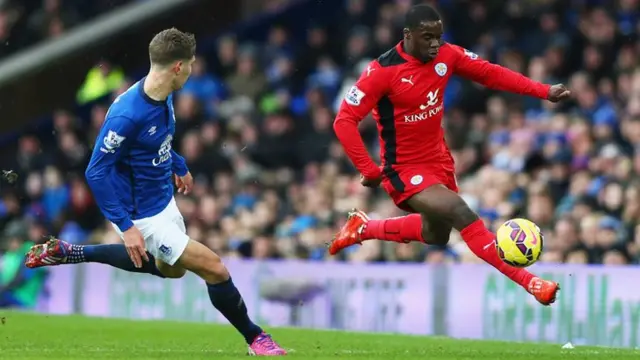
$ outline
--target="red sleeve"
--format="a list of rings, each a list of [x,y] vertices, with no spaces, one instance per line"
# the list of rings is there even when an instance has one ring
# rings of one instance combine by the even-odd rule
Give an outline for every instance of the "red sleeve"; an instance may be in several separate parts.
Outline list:
[[[449,45],[455,50],[455,68],[454,72],[458,75],[483,85],[484,86],[491,89],[510,92],[534,97],[546,100],[548,96],[550,85],[540,83],[530,79],[523,75],[501,66],[489,62],[480,58],[475,54],[463,48],[453,45]]]
[[[367,151],[358,129],[358,125],[372,110],[383,95],[387,92],[388,86],[387,74],[377,61],[372,61],[356,83],[346,94],[343,100],[334,123],[334,130],[346,153],[356,168],[365,178],[374,179],[381,176],[381,171],[371,158]]]

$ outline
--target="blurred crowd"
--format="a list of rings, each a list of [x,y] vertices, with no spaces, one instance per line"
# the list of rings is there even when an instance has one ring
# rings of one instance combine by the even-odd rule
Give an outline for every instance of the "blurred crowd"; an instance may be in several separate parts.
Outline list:
[[[452,79],[445,96],[447,135],[457,163],[461,194],[493,229],[510,217],[526,217],[539,224],[545,235],[544,262],[626,264],[640,261],[640,180],[640,130],[639,9],[637,0],[601,1],[538,0],[466,1],[425,1],[437,5],[445,19],[446,40],[463,46],[492,61],[546,83],[566,82],[574,92],[574,101],[559,105],[488,90],[460,79]],[[220,37],[215,52],[199,54],[192,77],[176,100],[177,133],[174,148],[186,158],[196,182],[193,195],[176,197],[188,225],[188,234],[226,257],[299,258],[318,260],[429,262],[476,261],[455,232],[447,248],[372,242],[350,249],[342,257],[329,259],[324,248],[353,206],[369,211],[374,218],[403,215],[381,190],[364,189],[332,132],[332,122],[343,95],[367,64],[400,40],[404,12],[413,4],[410,0],[367,1],[348,0],[340,16],[331,24],[308,24],[301,40],[296,30],[273,24],[265,42],[242,41],[230,35]],[[54,115],[55,136],[24,135],[19,141],[15,155],[4,165],[22,176],[16,186],[1,185],[0,223],[5,239],[21,237],[37,241],[48,232],[75,243],[118,243],[120,239],[102,217],[85,184],[82,174],[109,104],[96,103],[89,119],[79,119],[71,111],[59,110]],[[360,129],[375,158],[379,149],[374,121],[366,119]],[[125,79],[114,95],[123,91],[135,79]]]
[[[57,37],[73,27],[128,3],[154,0],[0,0],[0,59],[42,41]],[[293,0],[261,0],[256,10],[266,12],[274,12],[282,9]]]
[[[41,41],[58,37],[69,29],[86,21],[90,20],[103,13],[130,2],[143,0],[93,0],[89,1],[81,0],[0,0],[0,59]]]

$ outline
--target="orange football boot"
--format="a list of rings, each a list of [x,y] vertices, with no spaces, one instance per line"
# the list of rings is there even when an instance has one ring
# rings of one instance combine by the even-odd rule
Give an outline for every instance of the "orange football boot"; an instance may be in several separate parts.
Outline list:
[[[547,306],[555,302],[557,293],[560,289],[560,285],[555,282],[541,279],[535,276],[530,282],[528,286],[528,292],[534,296],[538,302],[546,306]]]
[[[337,234],[335,235],[333,239],[328,245],[328,250],[331,255],[335,255],[345,248],[357,244],[361,245],[362,241],[360,236],[369,220],[368,216],[363,212],[354,208],[348,215],[347,221]]]

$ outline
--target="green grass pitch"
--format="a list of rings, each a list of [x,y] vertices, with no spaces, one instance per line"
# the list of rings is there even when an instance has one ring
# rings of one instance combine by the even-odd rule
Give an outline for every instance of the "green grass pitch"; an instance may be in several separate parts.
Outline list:
[[[240,338],[231,327],[216,325],[151,321],[136,321],[90,318],[75,316],[54,316],[0,311],[0,360],[61,360],[132,359],[136,360],[167,359],[175,360],[226,359],[244,358],[246,348]],[[560,345],[474,341],[427,337],[289,329],[271,329],[272,334],[290,353],[290,358],[309,359],[362,359],[373,360],[412,359],[500,360],[535,359],[640,359],[640,351],[590,347],[578,347],[572,350],[561,350]]]

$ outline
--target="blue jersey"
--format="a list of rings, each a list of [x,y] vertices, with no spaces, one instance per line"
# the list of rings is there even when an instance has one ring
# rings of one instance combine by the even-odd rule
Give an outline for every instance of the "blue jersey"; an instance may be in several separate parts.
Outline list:
[[[84,173],[98,205],[105,217],[124,232],[133,226],[133,220],[154,216],[166,208],[173,196],[172,173],[183,176],[188,172],[185,160],[172,149],[172,141],[175,131],[175,118],[171,94],[166,101],[154,101],[143,91],[144,77],[115,100],[109,109],[95,144],[89,165]]]

